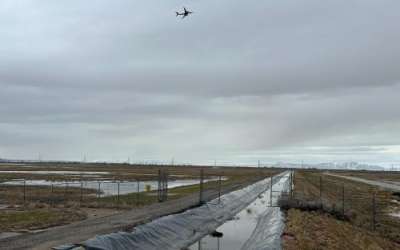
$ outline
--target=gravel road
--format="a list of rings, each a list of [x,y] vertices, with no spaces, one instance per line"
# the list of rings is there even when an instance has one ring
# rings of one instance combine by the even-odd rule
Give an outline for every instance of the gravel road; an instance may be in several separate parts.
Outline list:
[[[123,230],[134,226],[143,223],[150,221],[156,218],[170,214],[177,213],[197,205],[199,200],[199,195],[196,193],[179,199],[167,201],[163,203],[156,203],[139,209],[135,209],[104,217],[89,219],[63,226],[57,227],[38,233],[27,234],[0,240],[0,250],[27,249],[49,249],[52,247],[70,243],[79,243],[100,234],[106,234]],[[227,193],[244,187],[252,183],[235,184],[223,189],[221,193]],[[218,190],[206,190],[203,197],[207,200],[215,199],[218,195]]]
[[[324,173],[327,175],[338,177],[346,179],[360,182],[371,185],[380,187],[381,188],[392,191],[400,191],[400,185],[393,184],[385,182],[370,180],[365,179],[356,177],[339,175],[328,173]]]

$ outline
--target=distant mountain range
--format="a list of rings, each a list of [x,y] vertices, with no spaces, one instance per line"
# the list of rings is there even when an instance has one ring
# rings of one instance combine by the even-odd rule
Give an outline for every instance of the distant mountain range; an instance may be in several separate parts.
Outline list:
[[[348,170],[364,170],[379,171],[383,171],[386,169],[385,168],[381,166],[375,165],[364,164],[356,162],[348,162],[340,163],[332,162],[313,164],[306,164],[288,163],[279,162],[273,166],[287,168],[308,168],[327,169]]]
[[[305,164],[291,163],[279,162],[273,165],[274,167],[285,168],[303,168],[307,169],[308,168],[312,168],[332,170],[334,169],[339,170],[365,170],[378,171],[382,171],[387,170],[383,167],[378,165],[374,165],[364,164],[356,162],[350,161],[352,162],[344,162],[342,163],[332,162],[313,164],[308,164],[310,163]],[[13,163],[34,162],[38,162],[36,161],[30,161],[12,160],[0,158],[0,163]],[[400,169],[396,169],[396,170],[400,170]]]

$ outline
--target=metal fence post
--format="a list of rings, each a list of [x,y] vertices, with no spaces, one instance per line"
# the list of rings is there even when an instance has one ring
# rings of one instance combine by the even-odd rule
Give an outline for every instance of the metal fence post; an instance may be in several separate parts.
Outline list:
[[[26,204],[26,181],[24,178],[23,192],[23,197],[24,207]]]
[[[374,232],[376,229],[376,195],[374,191],[372,199],[372,225]]]
[[[320,174],[319,181],[319,192],[320,190],[319,198],[321,206],[322,207],[323,207],[322,196],[322,187],[323,189],[322,184],[322,177]]]
[[[120,181],[118,181],[117,184],[117,208],[119,208],[120,202]]]
[[[52,181],[51,186],[51,193],[50,202],[50,206],[54,206],[54,185]]]
[[[139,201],[140,197],[139,198],[140,192],[140,182],[141,181],[137,180],[137,187],[136,202],[137,207],[139,205]]]
[[[199,203],[202,204],[203,202],[203,183],[204,175],[204,171],[202,168],[200,171],[200,184],[199,199]]]
[[[83,198],[83,183],[82,181],[81,181],[80,185],[81,183],[80,188],[80,206],[82,206]]]
[[[289,183],[290,187],[290,199],[293,199],[293,173],[291,170],[290,175],[290,179]]]
[[[100,198],[101,194],[100,185],[101,187],[101,183],[99,180],[98,184],[98,188],[97,193],[98,198]]]
[[[158,172],[158,201],[160,202],[162,201],[161,188],[162,190],[161,183],[161,177],[162,179],[161,174],[161,169],[159,169]]]
[[[342,191],[342,214],[344,220],[345,218],[345,189],[344,184],[343,182]]]
[[[65,182],[65,187],[64,200],[64,204],[65,206],[67,202],[67,198],[68,186],[68,182]]]
[[[218,203],[222,202],[221,201],[221,190],[222,182],[222,178],[221,173],[219,177],[218,187],[219,191],[218,195],[219,199],[218,197]]]
[[[158,180],[158,198],[159,202],[163,202],[167,200],[168,196],[168,171],[166,170],[159,170],[158,175],[159,175]]]
[[[270,179],[270,207],[272,207],[272,194],[273,180],[273,176],[271,176]]]
[[[164,176],[165,180],[164,180],[165,182],[165,200],[169,199],[168,198],[168,183],[169,173],[168,168],[165,174],[165,178]]]

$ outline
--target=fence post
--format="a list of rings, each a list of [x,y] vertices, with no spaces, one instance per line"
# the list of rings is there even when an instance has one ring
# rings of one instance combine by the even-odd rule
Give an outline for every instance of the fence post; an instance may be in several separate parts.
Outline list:
[[[290,187],[290,199],[293,199],[293,173],[291,170],[290,175],[290,179],[289,183]]]
[[[320,174],[319,181],[319,189],[320,191],[319,198],[321,206],[322,206],[322,177]]]
[[[199,198],[199,203],[202,204],[203,202],[203,185],[204,173],[204,169],[201,169],[200,172],[200,183]]]
[[[53,208],[54,204],[54,185],[52,181],[51,186],[51,193],[50,202],[50,206],[52,206]]]
[[[165,200],[169,199],[168,198],[168,181],[169,175],[169,171],[167,168],[165,175],[164,179],[165,178],[164,182],[165,180]]]
[[[375,192],[373,193],[372,202],[372,223],[373,231],[375,231],[376,227],[376,199],[375,195],[376,196]]]
[[[293,170],[293,174],[292,179],[293,181],[293,185],[295,185],[295,170]]]
[[[161,191],[162,193],[161,188],[162,190],[161,181],[161,177],[162,179],[161,174],[161,169],[159,169],[158,172],[158,201],[161,202],[162,202],[162,198]]]
[[[24,178],[23,192],[23,196],[24,206],[25,208],[26,202],[26,180]]]
[[[272,207],[272,194],[273,180],[273,176],[271,176],[270,179],[270,207]]]
[[[163,202],[167,200],[168,196],[168,171],[166,170],[159,170],[158,173],[159,177],[158,178],[158,196],[159,202]]]
[[[222,182],[222,178],[221,173],[219,177],[218,188],[219,190],[218,195],[219,199],[218,197],[218,203],[222,202],[221,201],[221,190]]]
[[[80,193],[80,206],[82,206],[83,198],[83,183],[81,180]]]
[[[139,198],[140,192],[140,182],[141,181],[137,180],[137,187],[136,202],[137,207],[139,204],[139,200],[140,196]]]
[[[97,198],[100,198],[100,186],[101,182],[100,181],[96,184],[98,184],[97,191]]]
[[[117,184],[117,208],[119,208],[120,202],[120,181],[118,181]]]
[[[65,206],[67,202],[67,198],[68,186],[68,182],[65,182],[65,186],[64,201],[64,206]]]
[[[342,189],[342,215],[344,221],[345,218],[345,189],[344,184],[343,182]]]

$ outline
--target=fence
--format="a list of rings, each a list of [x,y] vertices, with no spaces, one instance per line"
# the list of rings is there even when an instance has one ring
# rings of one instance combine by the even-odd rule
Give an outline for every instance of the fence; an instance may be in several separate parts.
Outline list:
[[[339,177],[325,175],[320,172],[302,171],[297,171],[294,180],[294,189],[291,198],[291,206],[309,209],[320,209],[328,212],[357,226],[381,233],[392,239],[400,240],[400,220],[394,217],[390,214],[394,206],[399,204],[400,198],[399,194],[382,190],[373,186],[368,185],[353,181],[346,180]]]
[[[221,172],[218,176],[206,174],[204,169],[200,169],[198,176],[191,176],[191,179],[172,179],[166,169],[161,169],[157,171],[158,176],[153,180],[142,180],[138,179],[126,180],[103,180],[89,179],[56,181],[19,179],[7,180],[0,184],[0,204],[4,204],[13,207],[28,208],[32,206],[73,207],[77,206],[82,207],[128,208],[138,206],[145,205],[157,202],[164,202],[170,199],[179,198],[190,193],[198,194],[200,204],[208,198],[205,194],[210,191],[215,195],[221,195],[223,183],[226,179]],[[167,192],[170,188],[175,188],[172,193]]]
[[[279,201],[282,199],[291,199],[293,194],[293,171],[289,171],[291,172],[287,175],[281,176],[272,176],[270,177],[269,188],[269,194],[270,194],[268,206],[273,207],[278,207],[280,206]],[[275,190],[273,186],[275,184],[281,180],[282,179],[284,179],[284,183],[288,186],[283,188],[277,188],[280,190]]]

